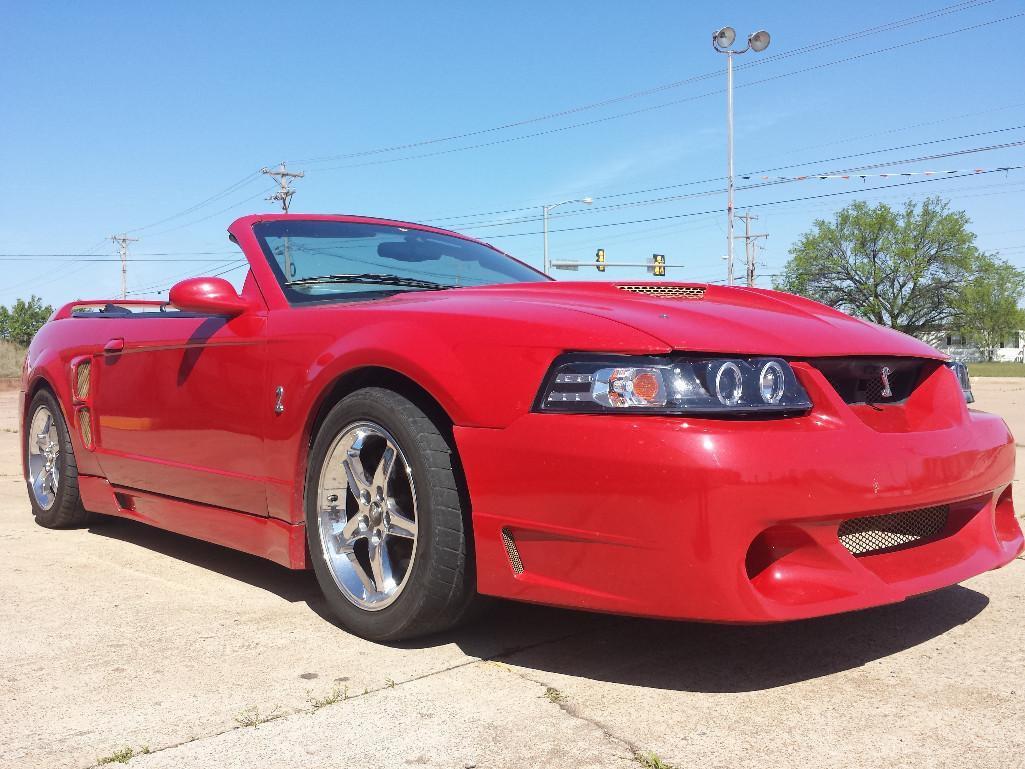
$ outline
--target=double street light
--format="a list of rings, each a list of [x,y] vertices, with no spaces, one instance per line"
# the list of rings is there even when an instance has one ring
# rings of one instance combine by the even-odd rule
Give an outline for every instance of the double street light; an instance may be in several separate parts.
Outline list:
[[[734,50],[732,47],[736,39],[736,31],[727,25],[713,34],[712,43],[714,50],[727,55],[727,117],[728,193],[727,208],[728,220],[727,243],[727,285],[734,285],[734,202],[733,113],[733,56],[745,53],[749,50],[757,52],[764,51],[770,44],[770,34],[762,30],[749,35],[746,47],[741,50]]]
[[[590,205],[594,202],[590,196],[585,198],[568,200],[553,204],[543,205],[543,212],[544,247],[543,264],[543,272],[548,275],[551,271],[550,266],[548,236],[548,223],[550,211],[560,206],[576,203],[586,205]]]

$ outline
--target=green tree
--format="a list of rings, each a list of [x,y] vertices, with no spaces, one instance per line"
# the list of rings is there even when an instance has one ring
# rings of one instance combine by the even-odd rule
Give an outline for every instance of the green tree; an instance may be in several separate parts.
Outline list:
[[[43,306],[41,298],[32,295],[28,301],[20,299],[10,308],[7,324],[8,331],[7,336],[10,341],[22,346],[27,346],[37,332],[48,319],[53,312],[53,308],[48,305]]]
[[[951,212],[947,202],[932,196],[918,205],[909,200],[898,211],[883,203],[873,207],[859,200],[838,211],[832,221],[816,220],[811,230],[803,235],[790,250],[791,257],[775,287],[806,296],[868,320],[914,335],[945,328],[953,322],[964,285],[980,257],[965,212]]]
[[[0,340],[7,340],[9,337],[9,324],[10,314],[6,306],[0,305]]]
[[[1012,333],[1025,328],[1025,312],[1020,307],[1025,295],[1025,273],[1007,262],[989,255],[979,255],[970,278],[963,287],[957,307],[957,329],[963,336],[990,351],[1001,346],[1003,341]]]

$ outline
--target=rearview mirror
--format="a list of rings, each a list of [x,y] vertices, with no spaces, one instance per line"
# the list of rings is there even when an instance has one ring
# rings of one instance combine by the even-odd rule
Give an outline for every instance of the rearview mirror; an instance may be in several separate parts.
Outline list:
[[[250,302],[237,294],[233,286],[226,279],[215,277],[197,277],[180,281],[170,289],[169,300],[172,305],[182,311],[221,315],[232,317],[239,315],[251,307]]]

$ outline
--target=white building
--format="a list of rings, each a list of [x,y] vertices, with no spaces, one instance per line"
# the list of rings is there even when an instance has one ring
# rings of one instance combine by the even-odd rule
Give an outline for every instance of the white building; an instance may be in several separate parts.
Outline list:
[[[970,338],[954,333],[928,335],[924,340],[953,358],[965,362],[980,362],[985,361],[1008,362],[1025,362],[1025,330],[1020,330],[1009,334],[1002,341],[1000,346],[992,349],[980,347],[972,342]]]

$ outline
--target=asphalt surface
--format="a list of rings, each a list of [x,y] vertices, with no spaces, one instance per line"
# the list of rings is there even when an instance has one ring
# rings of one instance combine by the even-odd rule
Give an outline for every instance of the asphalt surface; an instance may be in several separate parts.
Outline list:
[[[675,767],[1024,767],[1025,756],[1025,559],[952,588],[888,607],[824,619],[764,627],[731,627],[637,620],[502,603],[473,627],[423,642],[384,646],[357,639],[330,623],[312,575],[128,521],[105,518],[84,531],[50,531],[34,525],[20,473],[14,393],[0,393],[0,680],[0,767],[87,767],[131,747],[131,767],[639,767],[636,754],[653,755]],[[977,381],[978,406],[1001,413],[1025,439],[1025,379]],[[1016,508],[1025,513],[1021,482],[1016,482]]]

